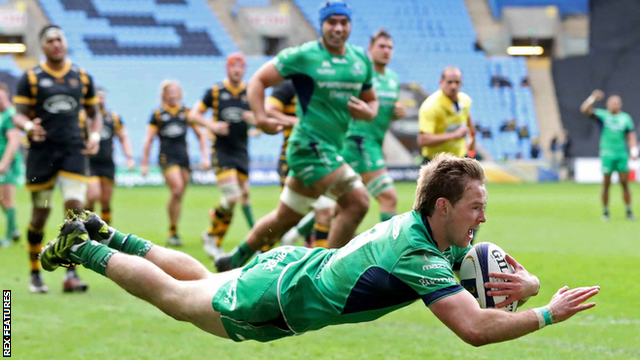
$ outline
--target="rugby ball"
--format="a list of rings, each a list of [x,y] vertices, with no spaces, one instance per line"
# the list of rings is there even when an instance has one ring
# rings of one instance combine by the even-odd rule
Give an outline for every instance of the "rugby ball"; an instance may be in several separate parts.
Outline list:
[[[506,300],[509,296],[487,296],[484,285],[485,282],[490,282],[507,281],[505,280],[488,276],[488,273],[495,272],[499,272],[513,274],[515,269],[506,261],[504,250],[492,243],[484,242],[475,245],[471,248],[465,257],[460,267],[459,276],[462,286],[474,296],[478,302],[481,308],[493,308],[498,304]],[[513,312],[517,310],[517,301],[501,309]]]

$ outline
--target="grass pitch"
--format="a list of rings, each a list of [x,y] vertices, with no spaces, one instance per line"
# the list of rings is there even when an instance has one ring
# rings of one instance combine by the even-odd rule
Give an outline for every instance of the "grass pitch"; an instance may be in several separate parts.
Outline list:
[[[87,294],[62,294],[61,285],[64,270],[43,274],[51,293],[43,295],[28,293],[28,259],[24,237],[18,244],[0,251],[0,289],[12,289],[12,356],[17,359],[296,359],[410,359],[417,358],[440,359],[464,358],[483,359],[505,358],[536,359],[619,359],[640,358],[640,314],[638,310],[640,262],[640,222],[625,221],[619,186],[614,187],[611,196],[612,221],[605,223],[600,222],[599,186],[567,184],[503,185],[489,184],[488,222],[480,230],[478,241],[491,241],[501,246],[541,280],[541,293],[526,304],[526,308],[545,305],[560,286],[601,285],[601,293],[595,297],[596,307],[569,320],[514,341],[477,348],[465,344],[435,318],[421,301],[372,323],[338,326],[266,344],[250,342],[240,344],[210,336],[189,324],[176,322],[148,304],[131,296],[105,278],[84,269],[78,271],[91,287]],[[164,243],[167,228],[166,203],[168,192],[163,186],[150,188],[116,189],[113,204],[113,225],[124,232],[132,232],[160,244]],[[201,250],[200,235],[207,225],[209,208],[218,200],[217,188],[192,186],[187,191],[179,230],[186,244],[183,250],[210,267],[211,262]],[[274,207],[279,195],[277,187],[256,187],[251,190],[255,217],[260,218]],[[224,246],[229,251],[249,230],[238,208]],[[52,239],[63,216],[61,199],[57,196],[45,235],[45,239]],[[400,199],[399,212],[408,211],[413,203],[414,184],[409,183],[397,184]],[[30,211],[28,194],[22,190],[18,194],[18,211],[20,230],[25,231]],[[359,231],[372,226],[378,219],[378,206],[373,200],[371,208]],[[640,187],[636,183],[632,188],[636,197],[640,196]],[[635,213],[640,216],[640,201],[635,201]],[[0,216],[0,229],[4,229],[4,217]]]

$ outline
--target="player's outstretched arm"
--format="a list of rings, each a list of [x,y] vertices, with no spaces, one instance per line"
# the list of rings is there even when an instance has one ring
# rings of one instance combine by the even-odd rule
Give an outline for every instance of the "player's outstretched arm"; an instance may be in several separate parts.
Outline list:
[[[535,331],[549,324],[561,322],[568,319],[579,312],[594,307],[595,303],[583,303],[599,292],[600,288],[596,286],[571,289],[565,286],[556,293],[549,304],[543,308],[527,310],[515,313],[493,309],[481,309],[476,301],[470,293],[463,291],[436,301],[429,306],[430,310],[449,328],[464,341],[474,346],[478,346],[510,340],[520,337]]]
[[[639,158],[640,154],[639,148],[638,147],[638,143],[637,136],[635,132],[636,131],[628,131],[626,137],[627,135],[627,142],[629,149],[630,157],[634,160]]]
[[[591,116],[594,113],[593,106],[596,102],[601,100],[604,98],[604,94],[605,93],[600,90],[596,89],[592,93],[582,104],[580,108],[581,113],[587,116]]]
[[[133,170],[135,163],[133,159],[132,146],[127,130],[123,125],[119,131],[118,131],[117,135],[122,147],[123,152],[127,160],[127,166],[128,170]]]
[[[143,147],[143,152],[141,160],[141,172],[144,177],[148,174],[149,156],[152,143],[154,139],[158,132],[157,127],[151,125],[148,126],[146,135],[144,140]]]

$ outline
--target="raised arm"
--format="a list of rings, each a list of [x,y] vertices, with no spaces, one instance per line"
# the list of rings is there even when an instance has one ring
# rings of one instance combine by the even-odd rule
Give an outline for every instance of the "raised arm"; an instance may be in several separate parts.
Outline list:
[[[466,291],[461,291],[453,295],[445,297],[432,303],[429,308],[442,322],[464,341],[474,346],[479,346],[514,339],[535,331],[547,325],[564,321],[579,312],[594,307],[595,303],[582,304],[600,291],[598,287],[583,287],[570,290],[565,286],[556,293],[549,304],[542,308],[525,310],[515,313],[493,309],[481,309],[471,294]]]
[[[592,94],[583,102],[580,108],[581,113],[586,116],[590,116],[593,115],[594,111],[593,106],[596,102],[602,100],[604,97],[604,92],[598,89],[594,90],[593,90]]]

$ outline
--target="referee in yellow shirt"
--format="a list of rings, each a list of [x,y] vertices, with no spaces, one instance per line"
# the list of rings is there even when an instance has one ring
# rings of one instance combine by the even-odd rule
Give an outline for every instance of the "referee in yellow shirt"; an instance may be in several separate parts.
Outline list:
[[[471,98],[467,95],[459,91],[462,85],[462,73],[457,67],[449,66],[443,70],[439,83],[440,89],[428,97],[421,106],[419,112],[419,134],[417,140],[418,145],[422,147],[422,153],[425,163],[429,161],[438,153],[447,152],[459,157],[467,156],[467,151],[474,151],[475,141],[471,119],[469,113]],[[465,139],[468,132],[472,137],[471,143],[467,146]]]

